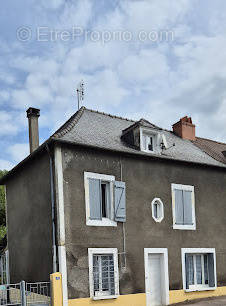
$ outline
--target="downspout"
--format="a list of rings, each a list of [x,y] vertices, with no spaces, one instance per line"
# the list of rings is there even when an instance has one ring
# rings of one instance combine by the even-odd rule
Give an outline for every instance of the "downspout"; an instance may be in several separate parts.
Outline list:
[[[124,269],[126,270],[127,263],[126,252],[126,235],[125,228],[125,224],[123,221],[122,225],[123,233],[123,248],[124,264]],[[120,179],[122,182],[123,178],[123,174],[122,159],[120,155]]]
[[[51,194],[51,198],[52,216],[52,244],[53,262],[53,273],[57,272],[57,263],[56,244],[56,235],[55,216],[55,202],[54,191],[54,187],[53,168],[53,161],[48,144],[46,144],[46,149],[49,156],[50,172],[50,176]]]

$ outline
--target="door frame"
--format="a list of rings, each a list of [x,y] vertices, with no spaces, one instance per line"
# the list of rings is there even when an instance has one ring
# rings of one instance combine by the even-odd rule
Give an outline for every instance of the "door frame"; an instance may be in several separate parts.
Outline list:
[[[144,253],[145,273],[145,283],[146,301],[146,305],[148,306],[151,297],[149,287],[150,289],[150,283],[149,266],[149,262],[148,260],[149,254],[158,254],[163,255],[163,259],[161,262],[162,273],[161,278],[164,286],[163,291],[163,301],[164,305],[169,305],[169,283],[168,264],[168,249],[166,248],[144,248]]]

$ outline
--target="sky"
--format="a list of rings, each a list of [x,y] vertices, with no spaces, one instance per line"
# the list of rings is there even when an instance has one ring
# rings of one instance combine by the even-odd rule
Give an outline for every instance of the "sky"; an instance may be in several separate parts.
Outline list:
[[[77,110],[76,88],[80,81],[84,81],[85,92],[83,104],[85,107],[137,120],[144,118],[159,126],[168,129],[183,116],[190,115],[196,126],[196,135],[226,142],[226,0],[220,0],[87,0],[19,0],[8,0],[1,3],[0,20],[0,169],[10,169],[29,154],[28,135],[28,126],[26,111],[28,107],[36,107],[42,111],[39,120],[41,144],[46,139]]]

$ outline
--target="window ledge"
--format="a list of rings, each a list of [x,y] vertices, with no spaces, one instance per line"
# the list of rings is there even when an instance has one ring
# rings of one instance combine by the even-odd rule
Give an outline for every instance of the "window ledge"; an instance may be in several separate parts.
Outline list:
[[[88,219],[86,222],[86,225],[89,226],[106,226],[117,227],[117,222],[114,221],[107,218],[103,218],[102,220],[92,220]]]
[[[196,225],[195,224],[193,225],[180,225],[174,224],[173,227],[173,229],[184,230],[196,230]]]
[[[116,299],[120,296],[116,295],[111,295],[113,296],[100,296],[96,297],[98,296],[92,297],[93,300],[99,300],[112,299]]]
[[[198,287],[195,289],[196,288],[192,289],[187,289],[183,290],[187,293],[192,292],[196,292],[199,291],[197,292],[202,291],[213,291],[217,289],[217,287],[211,287],[207,286],[209,287]]]

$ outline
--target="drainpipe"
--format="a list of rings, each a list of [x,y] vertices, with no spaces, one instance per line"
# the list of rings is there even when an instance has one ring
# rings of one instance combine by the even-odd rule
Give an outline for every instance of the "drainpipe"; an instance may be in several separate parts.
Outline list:
[[[46,144],[46,149],[48,153],[49,157],[50,169],[50,175],[51,193],[51,197],[52,215],[52,242],[53,260],[53,273],[57,272],[57,263],[56,244],[56,237],[55,214],[55,204],[54,191],[54,187],[53,168],[53,161],[48,144]]]

